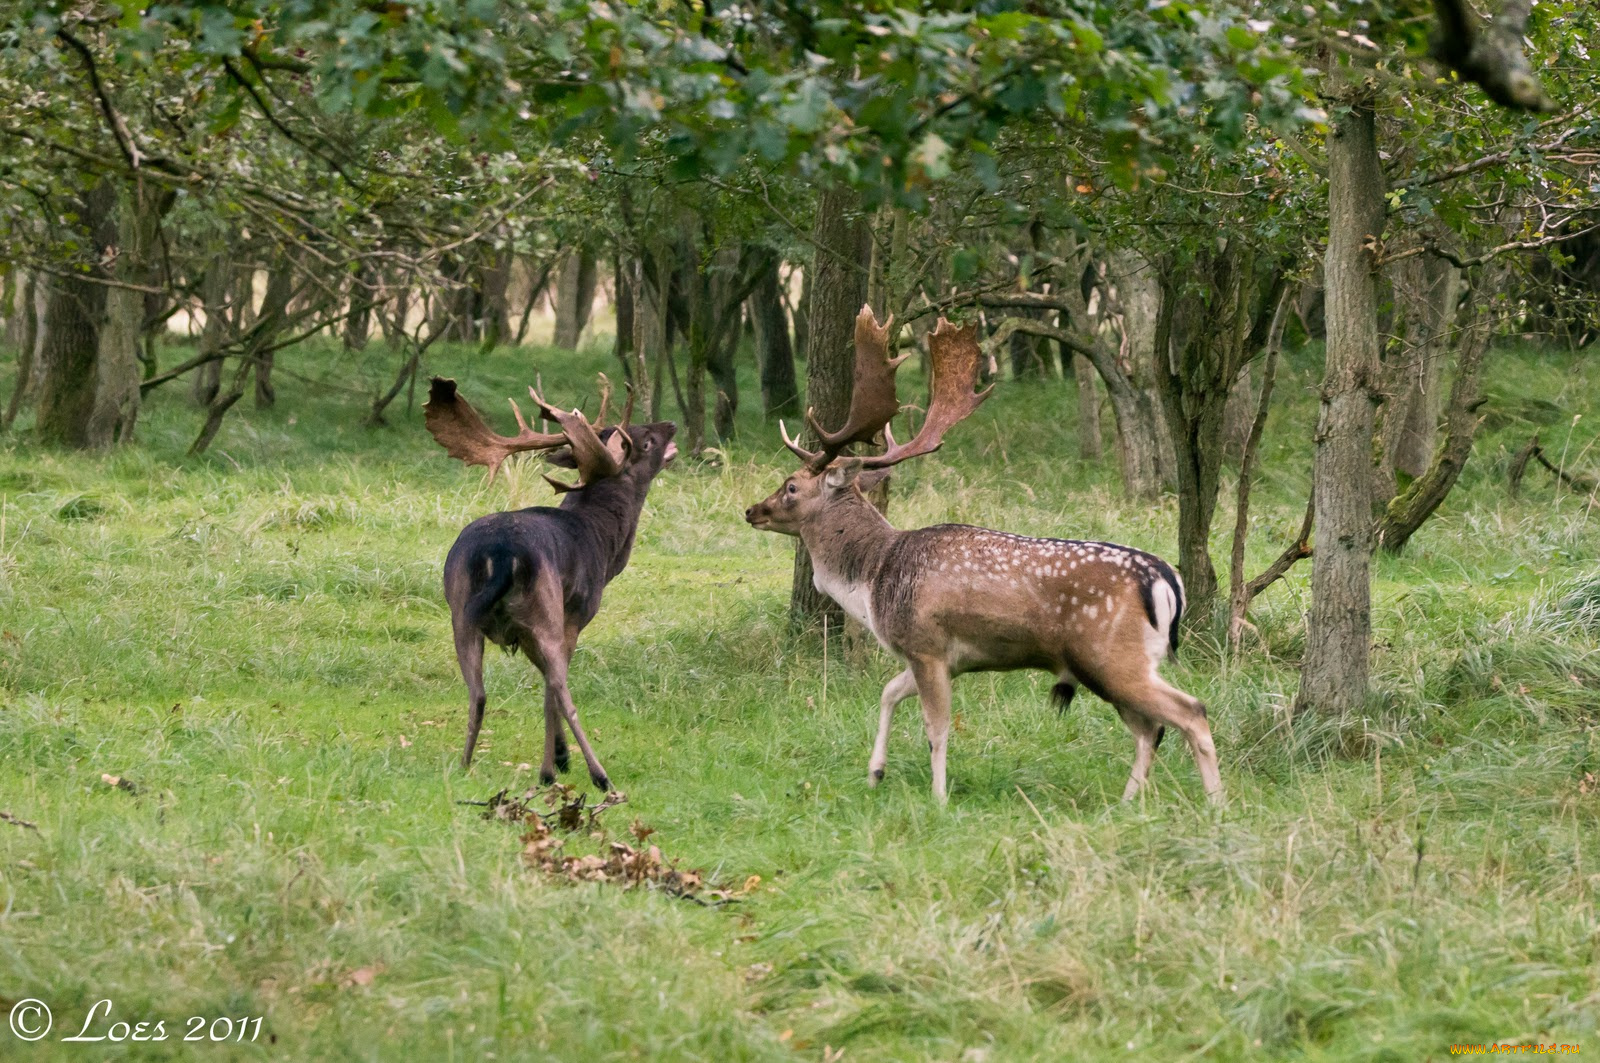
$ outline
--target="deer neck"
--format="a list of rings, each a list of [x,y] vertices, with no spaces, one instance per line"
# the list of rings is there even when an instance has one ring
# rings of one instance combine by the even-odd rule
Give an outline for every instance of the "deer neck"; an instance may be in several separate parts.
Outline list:
[[[900,533],[858,491],[852,490],[801,528],[801,538],[812,561],[815,587],[835,601],[846,613],[871,630],[875,630],[871,609],[872,588],[888,551]]]
[[[638,523],[650,484],[649,480],[640,483],[630,476],[625,474],[600,480],[568,493],[562,500],[560,507],[583,517],[600,549],[605,568],[604,580],[608,583],[626,568],[635,542]]]

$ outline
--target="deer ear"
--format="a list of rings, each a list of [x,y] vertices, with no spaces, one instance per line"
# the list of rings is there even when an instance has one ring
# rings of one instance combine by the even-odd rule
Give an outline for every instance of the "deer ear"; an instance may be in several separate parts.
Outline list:
[[[559,449],[547,452],[545,458],[549,464],[568,469],[577,469],[577,463],[570,447],[564,446]]]
[[[837,462],[826,469],[824,476],[824,487],[830,492],[838,492],[846,490],[856,481],[861,471],[861,463],[859,459],[846,459]]]

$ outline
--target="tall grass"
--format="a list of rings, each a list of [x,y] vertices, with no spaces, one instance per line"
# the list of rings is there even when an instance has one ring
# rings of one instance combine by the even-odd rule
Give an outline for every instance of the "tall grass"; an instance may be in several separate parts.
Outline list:
[[[1375,688],[1367,713],[1347,721],[1290,718],[1310,572],[1303,566],[1257,604],[1258,637],[1237,661],[1201,632],[1170,672],[1210,705],[1230,802],[1209,810],[1182,745],[1162,749],[1147,797],[1120,804],[1132,743],[1110,710],[1087,696],[1058,717],[1042,675],[970,675],[957,684],[950,807],[934,807],[915,703],[897,718],[885,785],[864,784],[878,691],[894,666],[874,649],[831,650],[787,630],[788,541],[746,530],[738,514],[789,470],[774,428],[746,409],[715,463],[679,462],[651,494],[634,559],[578,650],[572,687],[593,741],[630,803],[609,814],[614,832],[638,816],[666,853],[725,881],[762,880],[739,903],[708,909],[657,893],[545,882],[522,867],[517,833],[462,802],[528,783],[543,735],[536,676],[521,658],[492,657],[487,730],[472,774],[455,769],[465,713],[438,582],[442,556],[460,527],[483,512],[550,500],[534,466],[513,468],[492,487],[444,457],[420,429],[420,411],[395,409],[392,428],[362,428],[364,400],[392,370],[380,351],[351,356],[313,345],[287,354],[275,411],[236,410],[206,458],[182,457],[199,418],[176,387],[153,394],[136,445],[97,459],[0,442],[0,808],[38,829],[0,822],[0,1004],[36,996],[55,1009],[58,1030],[31,1047],[0,1031],[4,1059],[695,1059],[1004,1060],[1122,1058],[1445,1059],[1453,1042],[1562,1041],[1600,1052],[1600,833],[1600,568],[1600,525],[1588,502],[1531,477],[1517,500],[1503,488],[1507,459],[1536,428],[1577,463],[1597,460],[1585,414],[1600,391],[1583,358],[1517,349],[1494,354],[1489,424],[1458,490],[1402,557],[1377,561]],[[1123,500],[1112,466],[1077,462],[1070,383],[1005,385],[941,452],[898,473],[890,515],[905,526],[957,519],[1033,534],[1113,539],[1172,555],[1176,505]],[[1289,358],[1267,440],[1250,563],[1264,565],[1298,524],[1309,464],[1316,352]],[[491,415],[537,373],[560,402],[586,396],[605,355],[443,349],[432,360]],[[120,1020],[165,1019],[168,1042],[61,1044],[102,998]],[[188,1016],[266,1016],[259,1044],[183,1044]]]

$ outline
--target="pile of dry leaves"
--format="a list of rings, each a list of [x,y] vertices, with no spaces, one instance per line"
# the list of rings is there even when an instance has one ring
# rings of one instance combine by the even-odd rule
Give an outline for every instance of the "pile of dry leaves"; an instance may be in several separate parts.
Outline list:
[[[656,845],[647,842],[655,830],[635,818],[628,830],[637,845],[609,839],[598,817],[611,808],[626,803],[626,795],[613,791],[592,807],[587,804],[588,795],[559,782],[541,790],[531,789],[514,798],[504,789],[487,800],[484,818],[512,822],[524,828],[522,859],[528,868],[553,878],[574,882],[609,882],[627,889],[643,886],[706,905],[722,905],[738,899],[759,887],[760,876],[752,876],[736,889],[709,885],[702,871],[679,869],[677,860],[667,860]],[[599,852],[578,854],[563,851],[570,837],[580,834],[597,843]]]

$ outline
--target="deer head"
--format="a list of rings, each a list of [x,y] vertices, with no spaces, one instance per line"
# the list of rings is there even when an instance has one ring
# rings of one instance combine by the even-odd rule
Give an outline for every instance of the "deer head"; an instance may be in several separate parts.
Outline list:
[[[541,450],[552,465],[578,470],[578,483],[569,484],[545,474],[546,481],[561,494],[621,474],[642,459],[652,475],[676,456],[676,445],[670,441],[676,426],[669,423],[629,426],[633,403],[631,389],[620,426],[605,427],[611,391],[608,379],[600,374],[601,408],[596,422],[591,422],[578,410],[564,411],[550,405],[532,386],[528,394],[545,418],[560,426],[560,432],[538,432],[529,428],[515,400],[509,400],[520,432],[512,437],[495,433],[472,406],[459,395],[454,379],[435,377],[431,382],[429,399],[424,408],[426,428],[449,454],[469,465],[486,465],[492,484],[502,463],[513,454]]]
[[[794,536],[839,497],[869,489],[888,475],[895,464],[938,450],[947,431],[982,405],[993,387],[976,393],[981,355],[974,326],[956,327],[942,317],[928,339],[931,371],[929,406],[922,427],[908,444],[896,443],[890,423],[899,410],[894,373],[908,355],[892,360],[887,356],[893,318],[880,325],[870,307],[864,305],[856,320],[854,383],[846,424],[833,433],[823,429],[809,409],[806,417],[820,440],[820,450],[810,452],[790,437],[780,421],[784,443],[804,464],[771,496],[746,511],[746,520],[755,528]],[[887,447],[881,455],[841,456],[847,446],[872,442],[881,434]]]

